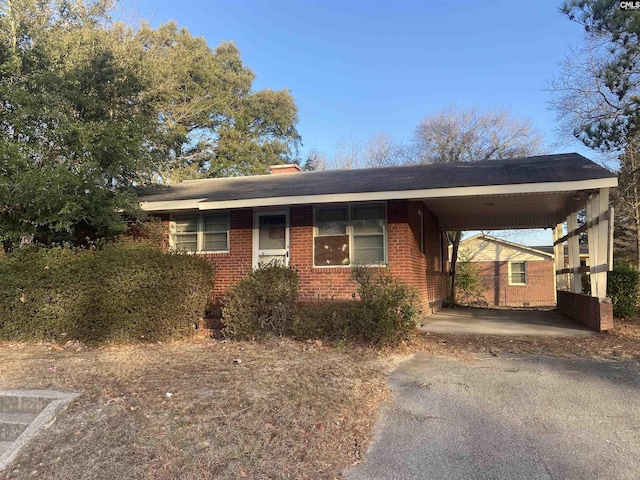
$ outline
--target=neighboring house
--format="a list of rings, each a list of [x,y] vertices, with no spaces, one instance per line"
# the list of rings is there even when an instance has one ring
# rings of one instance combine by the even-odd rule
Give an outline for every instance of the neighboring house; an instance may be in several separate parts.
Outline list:
[[[585,244],[579,244],[579,267],[589,267],[589,246]],[[564,273],[556,277],[556,288],[559,290],[569,290],[571,273]],[[530,247],[553,255],[553,246],[535,246]],[[564,244],[564,256],[563,267],[569,267],[569,261],[568,246]],[[584,285],[588,280],[588,273],[579,274],[582,278],[580,282],[584,290]]]
[[[479,302],[494,306],[524,307],[529,306],[551,306],[556,304],[555,289],[555,268],[553,252],[549,253],[534,247],[530,247],[482,234],[477,235],[461,241],[459,249],[459,260],[468,261],[475,265],[480,281]]]
[[[351,299],[354,291],[350,276],[351,265],[385,266],[394,275],[417,290],[421,299],[422,312],[426,314],[439,309],[445,296],[447,243],[443,232],[453,230],[553,227],[565,220],[568,212],[577,211],[595,191],[604,199],[609,187],[617,185],[615,175],[578,154],[563,154],[526,158],[479,162],[472,164],[425,164],[357,170],[300,172],[297,165],[274,166],[271,175],[187,181],[165,187],[160,186],[142,196],[142,209],[160,218],[167,224],[171,248],[197,253],[216,263],[214,301],[220,300],[226,288],[259,264],[275,259],[296,267],[299,273],[301,302],[319,299]]]

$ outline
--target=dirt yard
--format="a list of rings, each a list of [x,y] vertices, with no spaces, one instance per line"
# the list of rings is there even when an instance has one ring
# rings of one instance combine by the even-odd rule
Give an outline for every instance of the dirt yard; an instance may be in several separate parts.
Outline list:
[[[0,388],[56,389],[83,393],[81,397],[32,443],[26,448],[7,473],[5,478],[73,479],[152,479],[263,478],[335,478],[341,469],[362,459],[369,442],[377,408],[387,395],[383,363],[374,352],[350,349],[341,352],[321,346],[320,342],[304,343],[282,340],[237,343],[198,339],[185,343],[108,348],[89,350],[70,344],[64,348],[53,346],[0,345]]]
[[[478,354],[524,353],[614,359],[640,359],[640,322],[619,321],[615,331],[585,338],[513,337],[425,334],[396,349],[380,352],[354,347],[334,348],[318,342],[297,342],[281,338],[257,342],[233,342],[199,339],[179,343],[90,349],[71,343],[64,346],[48,345],[0,344],[0,389],[19,388],[40,389],[49,388],[83,393],[34,443],[26,448],[3,478],[82,479],[117,479],[298,478],[337,478],[341,470],[364,459],[379,404],[389,397],[384,378],[392,365],[419,349],[437,355],[454,355],[472,359]]]

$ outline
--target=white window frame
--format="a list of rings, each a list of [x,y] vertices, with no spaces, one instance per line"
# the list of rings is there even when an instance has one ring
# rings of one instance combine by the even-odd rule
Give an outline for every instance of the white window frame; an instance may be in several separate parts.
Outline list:
[[[528,266],[526,261],[508,261],[508,285],[519,286],[526,286],[528,278]],[[514,282],[512,280],[512,264],[523,264],[524,268],[524,283]]]
[[[194,254],[221,253],[229,253],[230,247],[230,215],[229,211],[209,211],[209,212],[174,214],[170,216],[170,233],[169,237],[170,248],[172,251],[176,251],[176,246],[175,237],[176,233],[175,228],[175,222],[177,218],[190,217],[198,217],[197,238],[197,251],[186,251],[186,253]],[[203,250],[205,233],[212,233],[204,231],[204,217],[211,215],[225,215],[227,224],[226,233],[227,240],[226,243],[226,249],[222,250]],[[223,232],[214,232],[218,234]]]
[[[386,267],[388,264],[388,240],[387,217],[387,207],[386,202],[367,202],[363,203],[318,204],[313,207],[313,235],[312,262],[313,268],[351,268],[357,265],[372,267]],[[344,207],[347,211],[347,217],[346,234],[349,238],[349,259],[350,263],[346,265],[315,265],[315,238],[327,236],[318,234],[317,218],[317,212],[319,208]],[[357,207],[378,206],[382,206],[383,210],[383,246],[384,258],[382,262],[378,263],[359,264],[354,262],[354,234],[352,208]]]

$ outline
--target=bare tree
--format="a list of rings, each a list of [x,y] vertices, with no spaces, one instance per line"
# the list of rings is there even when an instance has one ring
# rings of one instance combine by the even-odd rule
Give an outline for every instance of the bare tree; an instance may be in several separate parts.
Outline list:
[[[633,263],[640,267],[640,147],[632,140],[620,156],[619,186],[613,193],[612,198],[615,208],[616,217],[614,235],[615,235],[614,244],[622,259]]]
[[[556,111],[561,127],[561,133],[577,138],[587,146],[604,154],[617,161],[619,169],[619,188],[613,191],[612,200],[616,208],[615,247],[622,258],[640,265],[640,166],[640,12],[627,12],[620,9],[616,2],[598,2],[594,0],[565,0],[560,10],[571,20],[584,26],[585,34],[580,47],[570,51],[560,64],[560,72],[546,87],[552,94],[551,107]]]
[[[588,36],[581,48],[572,50],[560,63],[560,74],[548,83],[547,89],[552,95],[550,106],[556,111],[562,134],[575,137],[589,147],[603,151],[617,151],[624,150],[629,139],[635,132],[629,132],[629,113],[637,108],[638,98],[640,94],[640,69],[635,74],[627,77],[625,95],[621,95],[612,87],[611,80],[607,73],[613,59],[609,43],[605,38]]]
[[[424,118],[416,129],[414,139],[417,158],[419,162],[454,163],[527,156],[541,152],[542,136],[528,120],[518,118],[503,110],[479,110],[475,108],[465,110],[453,105],[443,110]],[[446,232],[452,245],[452,252],[448,298],[451,303],[455,303],[456,267],[459,246],[462,236],[460,231]]]
[[[526,156],[541,150],[542,136],[528,120],[516,117],[505,110],[492,110],[464,109],[454,106],[450,106],[441,111],[424,118],[417,127],[414,136],[415,146],[419,161],[423,163],[434,162],[449,163],[466,162]]]
[[[352,134],[351,136],[342,138],[337,142],[333,164],[338,169],[353,169],[361,167],[362,157],[362,152],[363,150],[361,142],[355,137]]]
[[[378,167],[391,166],[409,163],[409,159],[408,150],[406,146],[400,143],[392,136],[380,130],[368,139],[363,161],[364,166],[369,167]]]

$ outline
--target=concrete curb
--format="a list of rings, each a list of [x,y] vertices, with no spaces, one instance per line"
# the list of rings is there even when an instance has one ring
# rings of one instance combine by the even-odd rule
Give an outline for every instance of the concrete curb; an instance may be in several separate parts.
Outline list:
[[[22,447],[35,437],[40,431],[53,423],[57,414],[68,405],[69,402],[81,394],[48,390],[6,390],[0,392],[0,397],[18,397],[37,398],[43,400],[48,400],[48,403],[18,438],[14,440],[7,450],[0,457],[0,471],[6,469],[15,458]]]

